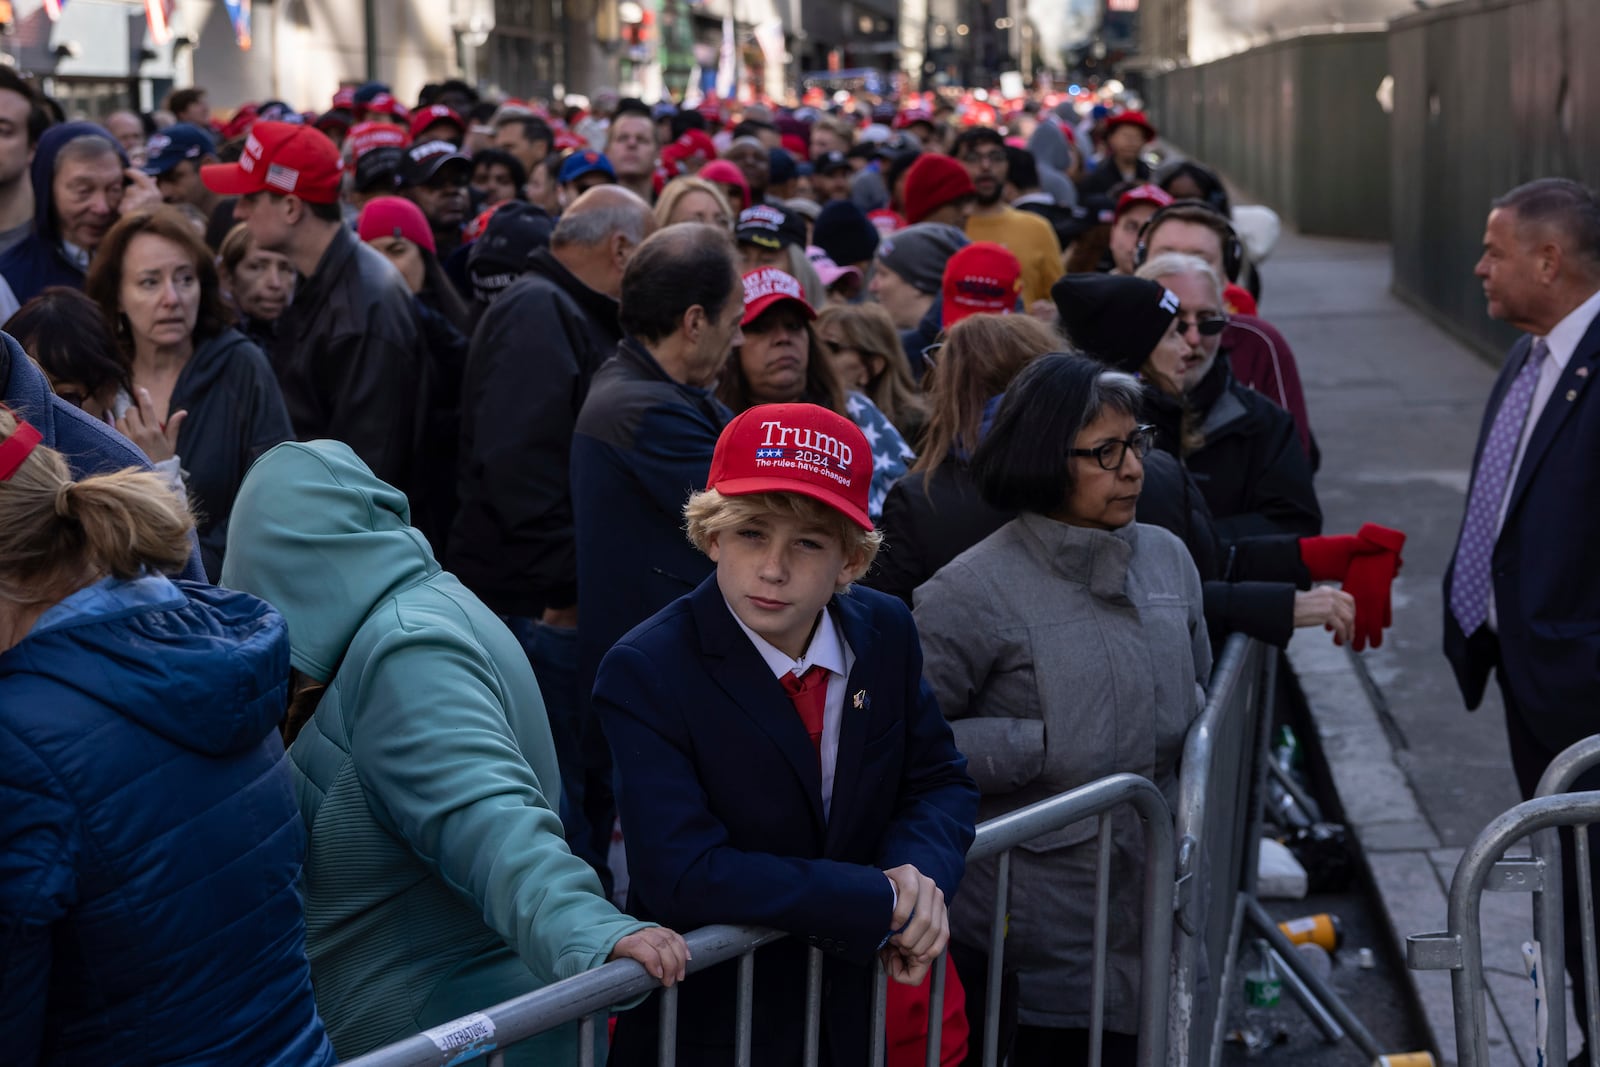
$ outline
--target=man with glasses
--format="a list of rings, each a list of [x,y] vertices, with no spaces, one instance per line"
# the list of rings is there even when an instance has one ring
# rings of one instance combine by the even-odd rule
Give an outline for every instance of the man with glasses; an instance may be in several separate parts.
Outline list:
[[[1292,414],[1301,444],[1315,472],[1320,457],[1310,425],[1303,391],[1293,351],[1279,331],[1260,317],[1234,313],[1222,333],[1220,346],[1235,377]],[[1224,309],[1239,259],[1238,239],[1227,219],[1203,202],[1187,200],[1159,208],[1149,220],[1141,235],[1135,262],[1143,263],[1173,252],[1203,259],[1224,284]]]
[[[1030,307],[1037,301],[1049,301],[1051,285],[1063,274],[1061,248],[1051,224],[1037,215],[1012,208],[1003,197],[1009,174],[1006,146],[1000,134],[992,128],[976,127],[964,132],[956,141],[954,156],[967,169],[976,191],[976,204],[965,225],[965,233],[974,242],[986,241],[1006,246],[1023,266],[1023,298]]]
[[[1204,259],[1170,252],[1144,262],[1136,276],[1160,284],[1179,299],[1175,327],[1181,342],[1170,359],[1152,353],[1151,364],[1161,379],[1150,410],[1163,435],[1178,442],[1180,452],[1213,515],[1219,540],[1225,544],[1247,537],[1276,534],[1315,536],[1321,533],[1321,514],[1312,483],[1312,472],[1290,414],[1233,378],[1227,360],[1216,359],[1228,321],[1223,302],[1221,278]]]

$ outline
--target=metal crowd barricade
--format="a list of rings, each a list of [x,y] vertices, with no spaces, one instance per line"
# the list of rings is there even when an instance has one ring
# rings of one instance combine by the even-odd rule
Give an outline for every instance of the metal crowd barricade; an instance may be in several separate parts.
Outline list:
[[[1213,672],[1206,707],[1189,732],[1182,757],[1176,831],[1178,837],[1175,947],[1169,1034],[1174,1062],[1204,1067],[1220,1057],[1226,1015],[1223,998],[1232,985],[1234,961],[1244,925],[1246,899],[1253,895],[1262,819],[1262,776],[1271,732],[1275,651],[1237,634],[1230,637]]]
[[[1549,1063],[1566,1063],[1566,977],[1560,827],[1574,828],[1584,974],[1588,976],[1586,1003],[1578,1007],[1587,1014],[1591,1034],[1600,1032],[1600,989],[1597,984],[1595,924],[1592,881],[1581,874],[1589,868],[1588,824],[1600,820],[1600,792],[1568,792],[1581,774],[1600,764],[1600,735],[1578,742],[1558,755],[1542,776],[1533,799],[1517,805],[1490,822],[1465,851],[1453,877],[1448,900],[1447,931],[1407,937],[1408,966],[1417,970],[1450,970],[1459,1066],[1486,1067],[1489,1063],[1481,934],[1478,924],[1482,891],[1531,892],[1534,934],[1538,945],[1538,969],[1544,1005],[1543,1032],[1535,1035]],[[1532,853],[1527,857],[1503,858],[1512,845],[1531,833]]]
[[[1175,851],[1172,813],[1159,789],[1146,778],[1117,773],[979,825],[968,861],[999,856],[996,897],[991,923],[988,981],[983,1003],[987,1019],[983,1064],[995,1067],[1007,907],[1011,849],[1034,838],[1090,817],[1099,817],[1099,856],[1092,978],[1091,1063],[1099,1064],[1105,989],[1111,810],[1129,804],[1141,818],[1145,841],[1145,872],[1141,907],[1142,937],[1138,1067],[1165,1067],[1167,1056],[1168,965],[1171,957]],[[560,1025],[580,1022],[578,1065],[593,1067],[596,1029],[612,1005],[629,1001],[658,988],[657,982],[632,960],[615,962],[455,1020],[347,1062],[347,1067],[441,1067],[487,1056],[487,1067],[502,1067],[504,1048]],[[755,950],[787,935],[748,927],[711,926],[691,932],[686,939],[691,950],[690,975],[731,959],[739,960],[734,1064],[750,1067]],[[804,1057],[806,1067],[818,1064],[823,954],[813,947],[808,954]],[[946,957],[933,969],[926,1065],[939,1067]],[[887,977],[881,964],[874,965],[871,1065],[884,1065]],[[664,990],[659,1002],[662,1019],[659,1064],[669,1067],[675,1062],[677,989]]]

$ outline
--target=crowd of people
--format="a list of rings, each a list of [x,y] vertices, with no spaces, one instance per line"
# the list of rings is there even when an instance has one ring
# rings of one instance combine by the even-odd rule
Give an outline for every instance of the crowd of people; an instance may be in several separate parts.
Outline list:
[[[1118,771],[1144,774],[1175,799],[1178,758],[1223,639],[1240,632],[1280,646],[1304,626],[1360,648],[1381,643],[1404,536],[1378,526],[1325,536],[1313,479],[1319,456],[1289,342],[1262,316],[1262,265],[1241,240],[1223,182],[1197,160],[1152,167],[1156,128],[1139,110],[1033,97],[1004,112],[936,97],[792,107],[713,100],[691,107],[597,94],[582,107],[486,99],[459,81],[429,85],[410,109],[379,83],[343,88],[320,113],[269,100],[215,115],[203,89],[174,92],[164,114],[73,121],[8,67],[0,71],[0,691],[0,1024],[19,1063],[333,1063],[614,959],[634,959],[667,986],[688,972],[683,932],[714,921],[763,925],[799,935],[762,950],[755,972],[755,1062],[799,1062],[807,944],[824,949],[824,1061],[864,1062],[872,959],[891,972],[890,1063],[920,1063],[929,1026],[942,1026],[945,1064],[978,1061],[987,1024],[1012,1067],[1086,1058],[1096,825],[1080,823],[1024,844],[1014,858],[1000,1016],[989,1020],[962,991],[985,988],[995,864],[964,865],[976,823]],[[680,993],[679,1063],[724,1063],[735,1039],[733,965],[709,969]],[[1106,1050],[1123,1063],[1136,1043],[1140,928],[1132,911],[1111,922]],[[653,1063],[660,1037],[653,1000],[620,1012],[609,1062]],[[1143,840],[1130,815],[1112,820],[1114,879],[1138,884]],[[508,1050],[506,1063],[553,1063],[576,1048],[576,1025]],[[928,1020],[928,970],[951,948],[945,1018]]]

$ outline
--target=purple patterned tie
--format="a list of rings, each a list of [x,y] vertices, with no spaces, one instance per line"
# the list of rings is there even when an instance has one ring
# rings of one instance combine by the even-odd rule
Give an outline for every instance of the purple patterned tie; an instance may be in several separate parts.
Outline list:
[[[1543,362],[1549,351],[1546,342],[1541,338],[1533,344],[1522,367],[1505,394],[1488,435],[1471,488],[1466,517],[1457,551],[1449,607],[1466,635],[1470,636],[1487,621],[1491,587],[1491,565],[1499,518],[1513,464]]]

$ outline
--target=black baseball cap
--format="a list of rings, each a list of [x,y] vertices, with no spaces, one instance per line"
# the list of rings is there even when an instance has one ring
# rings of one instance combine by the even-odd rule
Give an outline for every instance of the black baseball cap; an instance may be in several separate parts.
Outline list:
[[[447,167],[457,168],[466,180],[470,180],[473,167],[471,160],[448,141],[430,141],[414,145],[404,151],[404,159],[399,171],[399,186],[404,187],[426,185],[438,178]]]
[[[838,151],[830,151],[816,158],[813,162],[815,173],[825,175],[843,169],[851,169],[851,164],[846,154]]]
[[[370,149],[359,156],[354,166],[354,190],[364,193],[376,190],[391,191],[397,188],[400,170],[405,161],[405,150],[393,145]]]
[[[806,242],[806,222],[799,214],[780,207],[766,204],[758,204],[739,213],[736,229],[736,238],[739,243],[747,243],[770,249],[780,249],[795,245],[803,246]]]

